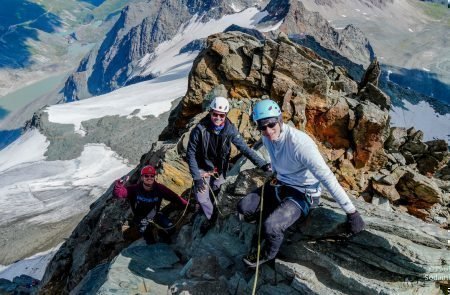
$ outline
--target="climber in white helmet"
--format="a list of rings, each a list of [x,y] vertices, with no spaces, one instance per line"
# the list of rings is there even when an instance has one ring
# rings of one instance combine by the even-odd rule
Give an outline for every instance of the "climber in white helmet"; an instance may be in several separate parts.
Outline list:
[[[210,190],[216,195],[220,191],[220,187],[223,183],[225,179],[228,167],[232,143],[247,157],[258,167],[267,170],[270,166],[251,149],[249,148],[236,128],[227,117],[230,107],[229,101],[224,97],[218,96],[213,99],[210,105],[210,111],[208,115],[203,118],[191,132],[187,149],[187,160],[194,183],[195,196],[207,220],[201,224],[200,230],[204,234],[213,226],[217,216],[217,209],[215,209]]]

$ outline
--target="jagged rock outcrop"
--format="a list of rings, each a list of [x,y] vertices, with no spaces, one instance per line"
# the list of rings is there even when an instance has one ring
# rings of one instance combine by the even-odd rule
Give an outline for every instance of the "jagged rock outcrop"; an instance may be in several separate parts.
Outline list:
[[[366,70],[366,71],[359,85],[360,89],[364,88],[368,83],[372,83],[373,85],[378,87],[380,75],[381,75],[381,68],[379,63],[376,57],[375,57],[370,64]]]
[[[395,128],[389,129],[389,117],[390,101],[389,97],[369,81],[359,92],[357,83],[349,78],[344,70],[321,58],[309,49],[296,45],[282,34],[276,43],[268,38],[264,43],[247,35],[230,32],[211,36],[207,41],[207,48],[201,52],[191,73],[188,90],[181,103],[171,115],[169,124],[160,138],[165,139],[176,137],[186,130],[186,123],[207,104],[209,97],[221,90],[221,95],[238,99],[256,97],[267,95],[282,105],[284,121],[290,121],[297,127],[307,131],[316,138],[328,160],[336,163],[336,172],[345,186],[360,193],[373,190],[379,193],[383,190],[382,197],[398,201],[397,182],[382,188],[378,181],[378,169],[385,168],[386,176],[397,167],[418,162],[419,173],[426,174],[425,170],[442,168],[448,156],[444,141],[433,142],[433,155],[428,152],[427,144],[422,142],[423,134],[419,131],[412,130],[396,135],[403,129]],[[445,201],[440,199],[439,204],[445,207]],[[437,212],[428,208],[428,214]],[[245,126],[242,130],[251,130]]]
[[[344,71],[305,48],[297,46],[284,37],[276,41],[268,40],[263,44],[251,36],[235,32],[209,36],[207,46],[197,58],[190,75],[188,92],[171,118],[170,125],[179,128],[168,140],[155,143],[151,151],[142,157],[140,165],[132,173],[131,182],[137,181],[139,168],[148,163],[156,165],[160,172],[157,179],[177,192],[188,194],[192,182],[184,157],[190,129],[204,116],[208,98],[217,93],[232,97],[230,117],[250,144],[255,143],[259,137],[248,115],[255,100],[252,96],[270,95],[282,105],[284,122],[303,128],[317,140],[324,156],[342,184],[359,198],[353,200],[367,223],[366,231],[348,239],[341,237],[345,230],[345,214],[327,195],[323,195],[323,206],[313,210],[307,219],[290,230],[275,265],[276,275],[270,266],[265,265],[259,275],[258,292],[274,294],[440,294],[436,282],[448,279],[450,261],[447,231],[437,225],[448,226],[448,182],[424,176],[404,156],[402,147],[407,141],[421,142],[421,134],[413,130],[406,131],[406,140],[390,139],[386,110],[358,97],[357,84],[346,76]],[[236,202],[244,195],[264,182],[266,176],[245,160],[237,160],[218,196],[221,215],[215,227],[204,236],[199,235],[200,216],[181,227],[175,243],[170,247],[159,244],[147,247],[139,241],[126,248],[131,242],[123,232],[131,213],[127,203],[113,198],[109,190],[92,206],[91,210],[52,260],[43,279],[42,294],[69,293],[108,293],[119,288],[126,293],[157,293],[180,294],[184,291],[192,292],[248,294],[253,286],[254,272],[245,269],[241,259],[249,249],[257,226],[239,222],[235,216]],[[430,225],[407,212],[425,219],[429,216],[442,217]],[[387,142],[396,144],[396,150],[382,148]],[[433,150],[440,150],[440,144],[431,144]],[[363,139],[373,140],[372,146]],[[389,197],[393,204],[382,200]],[[187,223],[189,212],[182,223]],[[181,216],[174,213],[174,220]]]
[[[312,51],[304,47],[297,46],[284,36],[278,43],[269,39],[262,43],[256,39],[240,34],[227,33],[213,36],[208,39],[208,46],[196,61],[191,77],[188,91],[177,111],[171,117],[171,122],[161,138],[167,138],[177,130],[184,130],[186,123],[192,116],[201,110],[205,98],[221,84],[227,91],[227,96],[233,98],[270,96],[281,104],[284,110],[284,119],[291,120],[297,127],[308,130],[321,141],[325,141],[335,148],[349,148],[352,144],[349,135],[355,127],[361,129],[365,128],[363,117],[373,112],[370,107],[358,109],[359,102],[355,100],[349,104],[345,94],[349,97],[357,93],[357,84],[347,76],[342,68],[333,66],[329,61],[321,58]],[[374,119],[379,126],[380,132],[384,133],[387,123],[388,113],[384,110],[380,110],[380,115],[385,119],[381,120]],[[367,141],[366,146],[372,146],[375,141]],[[367,164],[368,156],[362,160]],[[379,144],[372,149],[379,149]]]
[[[27,275],[21,275],[16,277],[11,281],[0,277],[0,294],[37,294],[39,281]]]

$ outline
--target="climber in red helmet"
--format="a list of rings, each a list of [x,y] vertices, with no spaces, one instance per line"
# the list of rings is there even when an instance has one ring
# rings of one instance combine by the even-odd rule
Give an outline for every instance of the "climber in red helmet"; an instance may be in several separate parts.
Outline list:
[[[183,208],[187,205],[187,201],[182,198],[165,186],[156,181],[156,169],[152,166],[148,165],[141,169],[140,180],[137,184],[126,185],[122,179],[116,180],[113,193],[117,198],[126,199],[130,202],[131,208],[134,214],[133,222],[138,228],[140,233],[149,244],[155,241],[152,233],[153,226],[148,226],[153,223],[166,230],[161,231],[160,238],[168,241],[169,237],[175,230],[172,221],[160,211],[161,203],[163,199],[167,200],[178,205]]]

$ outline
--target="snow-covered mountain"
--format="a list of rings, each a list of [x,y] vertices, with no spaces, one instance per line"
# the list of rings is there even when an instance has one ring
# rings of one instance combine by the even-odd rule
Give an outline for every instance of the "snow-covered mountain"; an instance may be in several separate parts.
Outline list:
[[[352,24],[362,30],[369,40],[384,70],[392,72],[390,79],[394,82],[444,102],[449,106],[450,98],[448,94],[450,90],[450,72],[448,66],[450,59],[448,49],[450,38],[448,33],[450,29],[450,11],[446,5],[430,3],[426,1],[405,0],[357,1],[346,0],[338,1],[302,1],[309,10],[318,12],[329,21],[330,25],[339,31],[344,29],[347,25]]]
[[[97,0],[93,1],[77,0],[69,0],[65,1],[57,0],[44,1],[36,0],[4,0],[0,13],[0,150],[18,137],[25,122],[31,118],[34,112],[46,105],[52,105],[61,100],[60,91],[67,77],[78,64],[81,58],[101,41],[116,21],[122,8],[135,0]]]
[[[89,209],[90,204],[108,188],[113,180],[126,174],[139,162],[140,156],[148,151],[167,123],[169,112],[188,89],[188,76],[194,60],[202,46],[203,39],[232,25],[259,30],[268,34],[282,31],[308,41],[329,57],[333,57],[361,69],[370,62],[371,33],[365,35],[351,27],[341,36],[339,27],[326,26],[323,30],[314,26],[327,21],[314,14],[308,14],[309,25],[292,22],[296,13],[291,12],[289,25],[285,24],[278,8],[290,5],[290,1],[271,1],[271,10],[264,10],[266,1],[181,1],[155,1],[153,10],[146,10],[150,2],[135,2],[122,11],[113,28],[99,44],[81,62],[65,83],[63,93],[67,101],[78,100],[73,102],[50,106],[38,112],[29,123],[30,128],[16,141],[0,152],[0,232],[0,264],[5,266],[0,271],[0,277],[9,278],[14,271],[13,262],[47,250],[60,244]],[[445,138],[450,142],[450,115],[437,113],[427,102],[412,103],[406,102],[401,106],[394,106],[391,112],[392,122],[395,126],[413,126],[424,131],[426,139]],[[351,53],[358,48],[358,60],[351,60]],[[358,36],[358,41],[350,40],[347,35]],[[384,55],[375,46],[375,54]],[[306,28],[316,28],[318,33],[310,31]],[[297,11],[306,11],[300,7]]]
[[[81,155],[70,153],[73,148],[73,137],[82,138],[88,136],[85,127],[86,122],[107,117],[128,118],[144,122],[154,117],[154,124],[141,125],[141,129],[152,129],[156,130],[151,141],[155,141],[167,121],[167,117],[161,117],[170,110],[174,100],[184,95],[187,89],[188,75],[198,51],[190,51],[180,54],[180,50],[192,41],[206,37],[213,33],[220,32],[232,24],[252,28],[267,14],[255,8],[250,8],[237,13],[203,23],[196,15],[170,40],[158,46],[150,63],[145,56],[142,62],[149,71],[158,72],[159,78],[134,84],[103,95],[76,102],[51,106],[42,111],[41,119],[46,116],[48,123],[34,122],[39,128],[30,129],[16,141],[0,152],[0,182],[2,186],[0,198],[2,218],[0,222],[1,231],[5,233],[0,239],[0,264],[6,265],[59,244],[63,238],[68,236],[73,228],[87,211],[91,203],[108,188],[113,180],[124,175],[134,167],[129,161],[110,148],[109,138],[103,139],[103,143],[87,143],[81,147]],[[57,139],[51,134],[59,126],[68,126],[69,131]],[[150,144],[125,153],[140,156],[150,149]],[[49,155],[67,160],[45,161]],[[134,137],[140,137],[146,130],[135,130]],[[125,132],[116,126],[115,133]],[[58,140],[63,142],[54,144]],[[47,134],[47,139],[42,133]]]

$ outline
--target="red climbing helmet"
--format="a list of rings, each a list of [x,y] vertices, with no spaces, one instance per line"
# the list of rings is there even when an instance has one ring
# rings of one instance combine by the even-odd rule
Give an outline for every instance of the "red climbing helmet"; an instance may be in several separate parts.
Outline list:
[[[150,165],[146,165],[148,166],[144,166],[141,170],[141,176],[144,175],[156,175],[156,171],[154,167]]]

